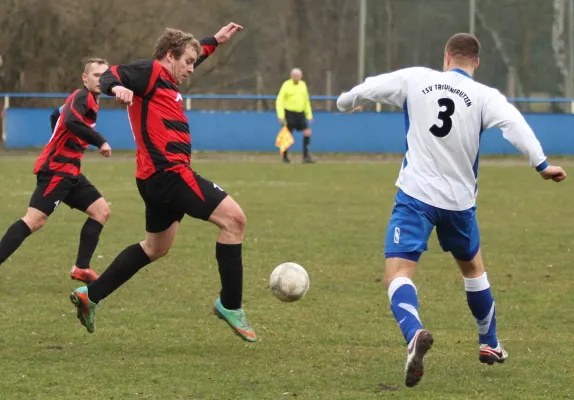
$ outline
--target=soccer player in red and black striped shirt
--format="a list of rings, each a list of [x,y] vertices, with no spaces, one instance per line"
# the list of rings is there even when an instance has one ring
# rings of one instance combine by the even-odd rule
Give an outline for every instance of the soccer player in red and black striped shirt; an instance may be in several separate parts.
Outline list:
[[[189,125],[184,112],[182,95],[178,87],[220,44],[226,42],[243,27],[233,23],[222,28],[215,36],[196,41],[192,35],[178,30],[168,29],[156,42],[152,60],[137,61],[129,64],[113,66],[101,76],[102,92],[115,96],[118,102],[129,105],[128,114],[137,147],[137,166],[136,179],[139,192],[146,206],[146,237],[144,241],[128,247],[120,253],[100,278],[74,291],[70,298],[77,308],[79,319],[89,332],[93,332],[96,305],[127,281],[143,267],[165,255],[172,245],[180,222],[186,214],[194,218],[211,222],[219,227],[220,231],[215,250],[222,285],[220,296],[215,302],[215,313],[229,324],[239,336],[248,341],[256,341],[255,334],[247,320],[242,305],[242,289],[243,279],[242,248],[245,226],[245,216],[239,205],[224,191],[214,183],[198,175],[190,166],[191,144]]]
[[[111,148],[102,135],[94,130],[98,111],[98,100],[101,93],[99,79],[109,66],[104,59],[89,59],[86,64],[82,78],[85,85],[68,96],[60,112],[56,109],[51,116],[51,121],[53,134],[36,163],[34,171],[37,177],[37,186],[31,198],[26,215],[12,224],[0,242],[0,264],[6,261],[18,248],[29,235],[42,227],[52,213],[61,202],[86,213],[88,217],[81,231],[79,248],[76,263],[71,270],[71,278],[88,283],[97,278],[97,274],[90,268],[90,262],[97,245],[101,231],[110,214],[109,206],[100,193],[81,172],[81,160],[85,150],[90,144],[98,147],[101,154],[106,157],[111,156]]]

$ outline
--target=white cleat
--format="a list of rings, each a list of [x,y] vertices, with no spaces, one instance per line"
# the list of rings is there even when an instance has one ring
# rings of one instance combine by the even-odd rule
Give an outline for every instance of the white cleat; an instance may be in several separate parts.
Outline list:
[[[479,360],[481,363],[485,363],[489,365],[493,365],[495,363],[503,363],[509,356],[502,346],[499,341],[497,348],[492,348],[491,346],[484,344],[480,344],[479,356]]]
[[[405,379],[405,383],[407,387],[413,387],[419,383],[422,378],[424,371],[423,359],[428,350],[433,346],[434,339],[431,333],[425,329],[419,329],[416,333],[414,337],[408,345],[408,353],[405,371],[406,374]]]

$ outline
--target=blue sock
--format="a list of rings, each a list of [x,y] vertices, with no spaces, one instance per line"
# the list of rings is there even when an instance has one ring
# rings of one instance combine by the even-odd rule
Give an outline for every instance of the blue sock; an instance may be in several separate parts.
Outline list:
[[[418,330],[423,328],[418,313],[418,301],[416,289],[411,279],[404,277],[395,278],[395,279],[389,284],[388,293],[391,305],[391,309],[395,318],[396,319],[405,339],[408,343],[412,340]]]
[[[498,340],[496,334],[496,322],[495,303],[491,291],[489,282],[487,278],[487,274],[483,273],[482,277],[474,278],[464,278],[465,288],[467,296],[467,301],[470,309],[476,320],[479,333],[479,344],[486,344],[493,348],[498,347]]]

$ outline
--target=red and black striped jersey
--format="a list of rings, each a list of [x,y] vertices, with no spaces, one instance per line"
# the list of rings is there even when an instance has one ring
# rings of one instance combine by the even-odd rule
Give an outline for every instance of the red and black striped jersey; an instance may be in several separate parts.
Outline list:
[[[191,156],[191,140],[189,124],[184,112],[183,98],[170,72],[156,60],[141,60],[127,64],[115,65],[109,68],[100,78],[100,85],[103,93],[113,96],[112,88],[116,86],[123,86],[133,91],[134,95],[132,105],[128,107],[128,116],[137,147],[137,166],[136,177],[140,179],[146,179],[158,170],[168,170],[179,171],[189,167]],[[218,41],[213,37],[201,39],[202,52],[193,67],[196,67],[214,52]]]
[[[55,112],[52,114],[53,134],[36,163],[34,169],[34,173],[45,172],[67,176],[78,176],[81,171],[81,160],[85,150],[90,144],[99,148],[106,142],[105,138],[94,129],[96,122],[99,106],[96,97],[84,87],[71,93],[64,103],[61,114],[54,123]]]

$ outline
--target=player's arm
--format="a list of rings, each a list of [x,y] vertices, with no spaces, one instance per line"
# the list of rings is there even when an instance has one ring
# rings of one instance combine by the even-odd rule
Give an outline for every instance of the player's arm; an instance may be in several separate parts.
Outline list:
[[[403,106],[408,87],[408,77],[420,70],[425,68],[415,67],[395,71],[368,78],[362,83],[352,88],[351,90],[340,95],[337,101],[337,106],[340,111],[348,112],[356,109],[369,102],[390,104],[401,107]]]
[[[305,110],[305,115],[307,120],[311,121],[313,117],[312,113],[312,109],[310,99],[310,95],[309,95],[307,86],[305,86],[306,97]]]
[[[201,53],[197,60],[194,64],[194,68],[196,68],[212,54],[216,49],[219,43],[215,37],[207,37],[200,40],[201,49]]]
[[[52,132],[54,131],[58,120],[60,117],[61,113],[63,109],[63,106],[60,107],[55,109],[52,113],[50,117],[51,128]]]
[[[530,165],[540,173],[544,179],[552,179],[558,182],[565,179],[566,175],[562,168],[549,165],[541,145],[531,128],[522,115],[512,104],[508,102],[504,96],[497,91],[494,91],[492,96],[485,103],[482,113],[483,129],[498,128],[502,130],[503,137],[507,140],[525,156],[529,161]]]
[[[149,86],[154,66],[153,60],[140,60],[127,64],[121,64],[112,66],[105,71],[100,78],[100,87],[103,93],[112,96],[118,97],[116,88],[124,88],[130,91],[137,96],[144,96]],[[119,98],[118,101],[125,103],[123,98]],[[131,104],[131,97],[129,100]]]
[[[276,98],[276,109],[277,117],[282,124],[285,118],[284,97],[287,89],[286,88],[288,80],[282,84],[282,85]]]
[[[87,91],[79,91],[74,97],[67,107],[64,107],[64,115],[63,117],[66,128],[77,137],[91,145],[101,148],[106,142],[106,140],[103,135],[96,131],[84,122],[82,118],[90,108],[92,100]]]
[[[197,60],[194,64],[194,68],[196,68],[204,61],[214,52],[218,45],[229,41],[234,34],[244,29],[239,25],[234,23],[230,23],[219,30],[215,35],[211,37],[207,37],[200,40],[201,49],[201,53]]]

